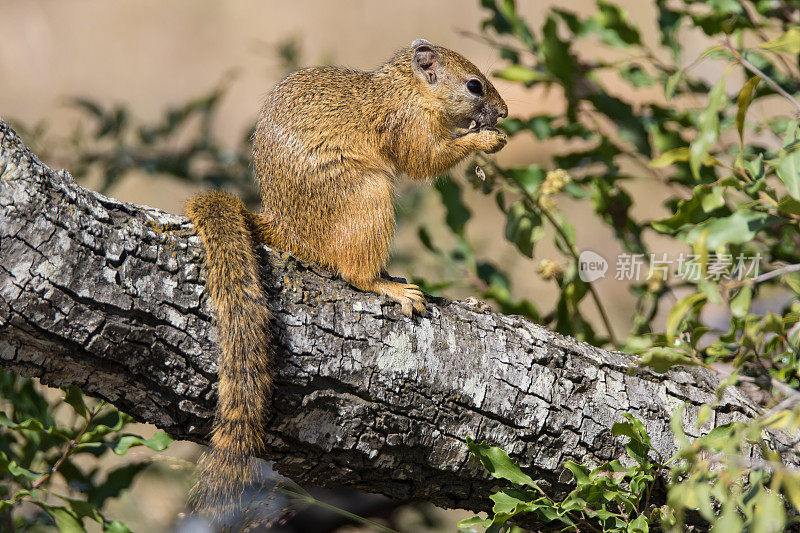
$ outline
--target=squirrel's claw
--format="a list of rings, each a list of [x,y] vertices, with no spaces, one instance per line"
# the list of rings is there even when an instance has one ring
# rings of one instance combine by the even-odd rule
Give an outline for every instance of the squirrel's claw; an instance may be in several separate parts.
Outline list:
[[[411,317],[415,312],[420,315],[425,314],[426,308],[426,302],[424,294],[417,285],[406,283],[400,283],[383,279],[379,279],[367,289],[378,294],[386,295],[390,299],[395,302],[400,304],[402,312],[407,316]]]
[[[426,311],[426,300],[423,293],[419,288],[419,287],[413,284],[403,284],[405,291],[405,297],[410,301],[410,305],[402,304],[403,313],[408,316],[412,316],[412,310],[420,315],[424,315]]]

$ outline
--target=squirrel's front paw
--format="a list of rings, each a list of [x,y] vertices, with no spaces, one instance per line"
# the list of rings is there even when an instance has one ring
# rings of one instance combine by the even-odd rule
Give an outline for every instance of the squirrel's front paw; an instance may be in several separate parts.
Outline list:
[[[505,133],[499,130],[492,128],[484,128],[475,133],[477,146],[478,150],[488,153],[495,153],[504,147],[507,142],[507,137]]]

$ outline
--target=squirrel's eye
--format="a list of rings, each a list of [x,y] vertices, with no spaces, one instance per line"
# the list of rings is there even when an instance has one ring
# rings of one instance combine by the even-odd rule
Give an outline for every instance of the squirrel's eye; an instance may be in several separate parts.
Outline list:
[[[483,85],[479,80],[475,79],[471,79],[467,81],[466,86],[469,91],[474,94],[479,95],[479,96],[483,94]]]

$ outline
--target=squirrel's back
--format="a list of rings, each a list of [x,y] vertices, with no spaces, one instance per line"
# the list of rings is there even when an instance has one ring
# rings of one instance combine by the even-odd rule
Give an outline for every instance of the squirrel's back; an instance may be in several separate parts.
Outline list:
[[[251,214],[240,200],[226,193],[204,193],[187,203],[187,212],[203,241],[206,253],[207,292],[214,305],[221,348],[219,397],[211,450],[204,458],[195,492],[200,507],[218,511],[231,503],[255,474],[252,459],[268,440],[263,420],[269,397],[273,349],[269,326],[270,312],[260,282],[255,244],[262,243],[293,253],[296,257],[332,270],[356,288],[382,295],[399,304],[404,315],[425,313],[425,298],[419,287],[382,278],[381,274],[389,255],[395,225],[394,212],[395,179],[403,173],[417,180],[438,176],[475,151],[495,152],[505,145],[506,135],[493,126],[508,110],[496,90],[473,64],[457,53],[419,38],[376,70],[367,72],[337,67],[312,67],[290,74],[270,91],[262,108],[253,137],[253,166],[261,187],[262,212]]]

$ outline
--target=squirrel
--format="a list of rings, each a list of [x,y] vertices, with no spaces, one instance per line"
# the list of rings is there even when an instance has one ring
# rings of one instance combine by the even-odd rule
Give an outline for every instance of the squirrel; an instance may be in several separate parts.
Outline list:
[[[310,67],[290,74],[272,89],[262,107],[253,136],[253,166],[261,188],[262,212],[251,213],[240,199],[226,192],[205,192],[189,200],[185,209],[205,248],[206,289],[214,307],[221,354],[218,400],[210,448],[200,462],[198,480],[192,497],[198,510],[216,513],[229,509],[249,481],[255,478],[254,456],[265,447],[265,414],[272,385],[273,343],[270,330],[271,312],[261,285],[255,245],[265,244],[332,271],[358,289],[383,295],[398,303],[406,316],[425,313],[426,299],[417,285],[386,280],[380,277],[389,254],[395,226],[394,199],[397,179],[403,174],[420,181],[443,174],[477,150],[493,154],[506,144],[506,134],[494,128],[499,118],[507,117],[508,107],[488,79],[464,56],[420,38],[375,70],[367,72],[338,67]]]

